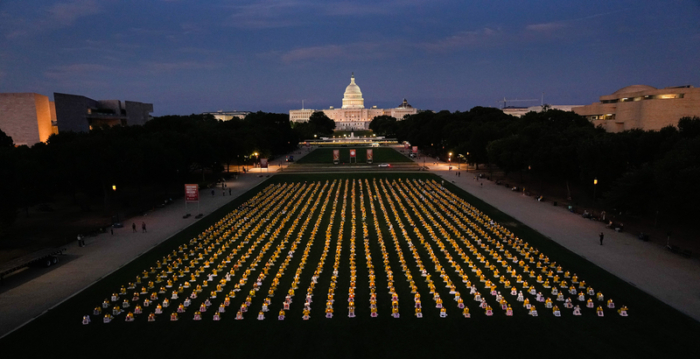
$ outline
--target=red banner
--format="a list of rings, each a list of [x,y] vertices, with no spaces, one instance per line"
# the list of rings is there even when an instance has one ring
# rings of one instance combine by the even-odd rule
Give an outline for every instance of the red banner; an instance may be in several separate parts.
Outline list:
[[[415,155],[416,154],[418,153],[418,146],[413,146],[412,151]]]
[[[186,202],[195,202],[199,201],[199,193],[198,184],[185,184],[185,198]]]
[[[333,150],[333,161],[338,162],[340,158],[339,150]]]
[[[373,150],[371,149],[367,149],[366,157],[367,161],[372,161],[373,159]]]
[[[268,160],[266,158],[262,158],[261,160],[260,158],[260,164],[261,168],[268,168]]]
[[[350,149],[350,156],[351,158],[355,158],[356,156],[356,150],[354,149]]]

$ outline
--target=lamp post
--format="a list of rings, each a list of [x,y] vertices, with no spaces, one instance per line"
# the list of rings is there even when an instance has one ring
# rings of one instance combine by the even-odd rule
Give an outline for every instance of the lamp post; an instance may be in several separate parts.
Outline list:
[[[470,153],[468,152],[467,151],[466,164],[466,169],[467,173],[469,169],[469,157]]]
[[[593,182],[594,186],[594,196],[593,198],[595,203],[596,199],[596,194],[597,184],[598,182],[597,177],[595,177]]]

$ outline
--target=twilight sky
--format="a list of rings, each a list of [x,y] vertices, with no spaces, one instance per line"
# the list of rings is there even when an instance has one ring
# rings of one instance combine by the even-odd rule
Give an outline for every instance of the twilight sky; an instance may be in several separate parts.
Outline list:
[[[567,0],[549,1],[501,0],[497,1],[463,0],[259,0],[59,0],[0,0],[0,92],[34,92],[53,97],[54,92],[84,95],[94,99],[119,99],[154,103],[154,116],[224,110],[238,110],[283,112],[300,107],[303,99],[307,108],[340,107],[343,93],[353,70],[367,106],[396,107],[404,97],[420,109],[463,111],[476,106],[497,106],[502,97],[526,99],[545,97],[545,102],[556,105],[588,104],[627,85],[644,84],[659,87],[686,85],[700,86],[700,0],[631,1]],[[524,106],[539,105],[537,101],[513,103]]]

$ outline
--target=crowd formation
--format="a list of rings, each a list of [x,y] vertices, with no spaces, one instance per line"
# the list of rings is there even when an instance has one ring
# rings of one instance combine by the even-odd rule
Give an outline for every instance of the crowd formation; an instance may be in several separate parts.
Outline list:
[[[540,315],[549,312],[552,316],[604,315],[612,313],[627,317],[627,306],[619,307],[580,278],[435,181],[378,179],[374,178],[274,184],[269,186],[195,238],[168,254],[113,293],[82,319],[85,325],[98,316],[105,324],[122,317],[127,322],[138,320],[220,320],[231,311],[231,319],[242,320],[246,318],[285,320],[297,312],[304,321],[318,315],[326,318],[388,315],[392,317],[435,315],[445,319],[449,314],[469,318],[473,315]],[[302,303],[295,312],[294,299]],[[317,287],[326,290],[319,295]],[[317,250],[316,241],[323,247]],[[315,302],[325,303],[320,308]]]

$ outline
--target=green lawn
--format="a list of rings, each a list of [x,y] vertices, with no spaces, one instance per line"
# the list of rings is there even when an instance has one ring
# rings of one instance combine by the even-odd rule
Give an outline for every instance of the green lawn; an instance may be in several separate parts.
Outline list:
[[[349,151],[353,148],[357,149],[357,164],[366,164],[366,151],[369,147],[343,147],[341,148],[318,148],[298,160],[297,163],[329,163],[327,164],[333,163],[333,149],[340,149],[340,162],[347,164],[349,163],[350,155]],[[391,148],[374,147],[376,148],[370,148],[373,150],[374,164],[383,163],[411,162],[411,159]]]
[[[622,318],[609,308],[601,319],[591,309],[583,308],[583,316],[575,317],[561,305],[563,317],[556,318],[538,302],[539,318],[530,317],[518,302],[499,283],[498,288],[513,307],[515,316],[507,317],[449,243],[442,252],[418,219],[440,215],[447,217],[453,202],[437,200],[450,194],[428,188],[424,199],[414,200],[397,192],[421,194],[420,186],[411,181],[413,187],[390,182],[401,179],[441,180],[432,174],[391,174],[309,175],[277,175],[241,197],[0,341],[5,353],[25,353],[28,358],[64,352],[72,356],[105,358],[153,356],[175,358],[243,357],[388,358],[491,356],[498,357],[626,358],[631,357],[654,358],[688,357],[700,348],[695,338],[700,330],[699,323],[687,317],[450,184],[445,187],[499,223],[505,223],[513,233],[616,302],[630,306],[630,317]],[[262,240],[241,267],[246,269],[258,257],[260,264],[227,309],[220,322],[212,321],[213,310],[224,300],[220,294],[201,321],[192,321],[193,307],[176,322],[167,321],[175,306],[166,309],[156,322],[148,323],[143,313],[132,323],[125,323],[123,313],[108,325],[97,319],[87,327],[80,324],[81,318],[112,293],[163,258],[181,245],[187,243],[265,188],[264,196],[281,203],[300,203],[297,208],[289,207],[286,212],[265,213],[262,203],[246,213],[247,218],[262,214],[268,221],[246,219],[236,222],[250,227],[227,249],[220,245],[224,255],[240,244],[242,249],[233,258],[231,265],[257,241]],[[435,269],[427,250],[410,227],[408,237],[397,231],[398,251],[388,226],[397,229],[411,218],[449,276],[457,286],[472,314],[470,319],[463,318]],[[366,208],[370,250],[377,279],[378,318],[369,317],[368,269],[363,240],[361,209]],[[356,298],[357,318],[347,318],[352,205],[356,210],[355,262],[357,266]],[[494,315],[488,318],[474,301],[446,259],[447,253],[461,266],[494,308]],[[312,235],[311,228],[319,228],[300,277],[293,303],[284,322],[275,318]],[[291,245],[298,238],[299,244],[283,275],[265,320],[255,319],[273,277],[285,259]],[[448,312],[448,318],[440,318],[405,237],[410,239],[433,280]],[[265,263],[274,263],[244,320],[234,320],[235,314]],[[401,319],[390,318],[391,307],[379,235],[383,238],[400,304]],[[402,252],[422,297],[424,318],[413,317],[413,297],[397,254]],[[333,319],[324,318],[323,312],[338,248],[338,273]],[[311,276],[319,265],[323,268],[315,287],[310,320],[302,321],[302,307]],[[354,180],[368,181],[373,193],[380,192],[380,198],[369,197],[366,185],[363,191],[364,206],[360,205],[359,185],[346,189]],[[452,224],[464,234],[455,220],[429,222],[440,241],[448,241],[437,228]],[[456,242],[479,269],[484,267],[461,241]],[[273,259],[273,253],[288,232],[289,240],[279,257]],[[264,233],[269,229],[269,234],[280,231],[265,252],[260,250],[271,235]],[[244,237],[259,223],[265,224],[242,245]],[[240,269],[223,292],[228,292],[241,276]],[[308,218],[308,228],[300,235],[299,230]],[[431,203],[437,211],[419,209]],[[346,208],[345,221],[339,221],[342,208]],[[327,257],[322,261],[326,239],[328,244]],[[325,200],[327,206],[324,214],[319,216]],[[192,303],[202,302],[206,296],[202,295]],[[273,184],[282,184],[286,187],[269,188]],[[335,216],[330,215],[335,204],[337,210]],[[477,246],[479,253],[489,254]]]

